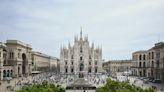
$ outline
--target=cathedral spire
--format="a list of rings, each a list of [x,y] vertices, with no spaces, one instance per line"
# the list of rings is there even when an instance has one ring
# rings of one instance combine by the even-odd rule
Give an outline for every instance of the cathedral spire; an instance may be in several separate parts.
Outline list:
[[[92,42],[92,47],[94,50],[94,42]]]
[[[88,35],[85,36],[85,41],[88,42]]]
[[[82,41],[82,27],[80,27],[80,38]]]
[[[71,48],[71,45],[69,40],[68,48]]]
[[[61,46],[60,50],[60,54],[62,57],[63,53],[63,46]]]

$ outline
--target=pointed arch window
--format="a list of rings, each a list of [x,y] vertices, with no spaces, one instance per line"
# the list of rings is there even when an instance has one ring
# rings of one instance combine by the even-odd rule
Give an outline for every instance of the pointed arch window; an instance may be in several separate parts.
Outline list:
[[[74,65],[74,62],[72,60],[71,64]]]
[[[91,55],[89,55],[89,59],[91,59]]]
[[[97,61],[95,61],[95,65],[97,65]]]
[[[74,57],[75,56],[71,55],[71,59],[74,59]]]
[[[65,59],[65,65],[67,65],[67,61]]]
[[[80,53],[84,52],[83,51],[82,46],[80,46]]]

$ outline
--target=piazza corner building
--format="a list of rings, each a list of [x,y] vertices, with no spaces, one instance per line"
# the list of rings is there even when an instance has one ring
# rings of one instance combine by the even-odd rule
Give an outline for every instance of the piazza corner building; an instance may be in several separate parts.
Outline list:
[[[79,36],[75,36],[74,39],[74,44],[75,45],[71,46],[70,42],[66,48],[66,46],[62,47],[61,46],[60,57],[60,73],[65,73],[69,74],[70,73],[78,74],[82,74],[82,77],[83,76],[90,73],[101,73],[103,71],[102,66],[103,59],[102,58],[102,48],[98,47],[95,48],[94,45],[94,43],[92,43],[91,47],[90,44],[88,40],[88,38],[86,35],[84,38],[81,30],[80,34],[80,38],[77,37]]]
[[[32,49],[31,45],[24,43],[18,40],[7,40],[6,43],[0,42],[0,80],[6,80],[6,78],[16,78],[26,76],[28,76],[35,73],[36,74],[47,71],[54,70],[52,71],[57,71],[57,65],[59,60],[58,58],[47,55],[40,52],[34,51],[32,51]]]

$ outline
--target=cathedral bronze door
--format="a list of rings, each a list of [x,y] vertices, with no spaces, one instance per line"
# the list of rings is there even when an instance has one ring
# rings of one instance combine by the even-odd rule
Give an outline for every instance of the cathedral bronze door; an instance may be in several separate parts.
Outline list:
[[[82,62],[80,65],[80,69],[78,70],[83,71],[84,69],[84,64]]]
[[[79,78],[83,78],[84,76],[83,72],[81,71],[84,71],[84,64],[82,63],[80,63],[80,67],[78,68],[80,68],[79,71],[80,69]]]

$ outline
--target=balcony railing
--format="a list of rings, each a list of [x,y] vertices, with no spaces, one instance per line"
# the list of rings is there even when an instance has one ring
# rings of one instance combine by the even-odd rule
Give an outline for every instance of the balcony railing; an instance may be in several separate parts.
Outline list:
[[[147,66],[131,66],[131,68],[150,68]]]

